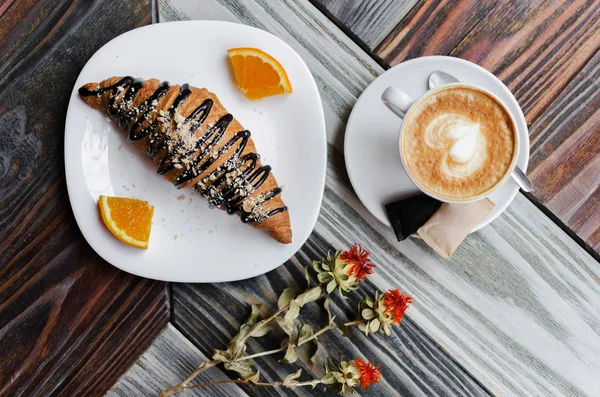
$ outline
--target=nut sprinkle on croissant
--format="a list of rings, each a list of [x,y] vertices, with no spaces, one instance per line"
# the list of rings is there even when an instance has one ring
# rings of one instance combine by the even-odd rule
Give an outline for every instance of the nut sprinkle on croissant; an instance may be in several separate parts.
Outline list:
[[[110,77],[99,83],[87,83],[79,89],[79,94],[86,103],[95,109],[107,111],[109,118],[118,120],[119,127],[128,131],[128,142],[133,143],[155,163],[158,172],[179,188],[190,187],[206,198],[212,206],[225,210],[230,214],[238,214],[243,222],[264,230],[281,243],[290,243],[292,235],[288,210],[281,198],[281,189],[278,185],[269,165],[262,165],[249,131],[245,130],[235,118],[222,106],[216,95],[203,88],[174,85],[154,79],[145,80],[128,77]]]

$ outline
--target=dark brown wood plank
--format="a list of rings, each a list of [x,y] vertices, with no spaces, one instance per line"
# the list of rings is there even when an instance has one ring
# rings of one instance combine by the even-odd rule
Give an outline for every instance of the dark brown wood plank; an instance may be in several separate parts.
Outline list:
[[[433,55],[448,55],[468,33],[495,5],[496,1],[466,0],[438,0],[432,1],[420,0],[375,50],[375,54],[380,57],[389,65],[394,65],[406,60],[422,56]]]
[[[535,186],[533,195],[592,247],[596,252],[600,252],[600,52],[598,52],[576,76],[530,129],[532,146],[530,168],[530,174]]]
[[[489,70],[501,79],[516,96],[529,122],[535,121],[544,110],[600,47],[600,2],[592,0],[558,1],[552,2],[541,0],[523,0],[507,2],[461,0],[448,2],[421,1],[377,49],[377,55],[383,58],[388,64],[393,65],[415,56],[434,54],[447,54],[470,60]]]
[[[330,18],[348,34],[357,39],[366,47],[371,50],[375,49],[384,39],[390,32],[404,17],[415,4],[419,0],[371,0],[367,1],[359,0],[312,0],[310,1]]]
[[[168,321],[168,303],[164,284],[131,276],[119,271],[99,258],[84,240],[71,213],[64,177],[63,143],[65,114],[72,87],[80,70],[88,58],[102,45],[120,33],[150,22],[150,0],[131,2],[13,1],[0,2],[0,352],[0,396],[47,396],[102,395],[147,347]]]
[[[360,395],[373,396],[489,396],[487,392],[460,367],[406,315],[401,325],[394,328],[390,337],[382,335],[371,335],[367,337],[357,329],[350,329],[352,337],[350,341],[336,331],[327,333],[320,337],[321,349],[318,354],[320,364],[328,356],[335,360],[361,357],[382,364],[382,382],[366,390],[359,389]],[[206,355],[210,356],[213,349],[225,347],[249,312],[250,304],[259,303],[263,304],[262,313],[266,315],[276,311],[277,297],[285,287],[296,285],[304,287],[306,283],[303,266],[336,250],[317,233],[313,232],[308,241],[299,252],[281,267],[264,275],[246,281],[211,285],[173,284],[173,324]],[[280,354],[256,359],[257,367],[267,380],[279,380],[302,367],[306,377],[323,375],[322,367],[298,362],[292,365],[278,362],[284,356]],[[374,295],[376,288],[369,280],[361,283],[360,291],[349,294],[349,299],[345,300],[334,293],[331,306],[332,312],[340,322],[354,320],[357,299],[364,295]],[[331,394],[318,387],[314,390],[302,388],[292,390],[242,388],[251,396],[327,396]],[[270,335],[250,340],[248,344],[249,354],[278,348],[282,337]],[[301,316],[304,321],[319,326],[326,325],[327,319],[325,312],[314,302],[302,309]],[[236,374],[228,373],[232,378]],[[208,390],[205,395],[211,395]]]
[[[565,2],[531,1],[509,2],[502,2],[473,29],[451,54],[470,60],[488,69],[502,80],[511,90],[519,102],[529,123],[535,121],[544,110],[600,47],[600,2],[593,0],[577,0]]]

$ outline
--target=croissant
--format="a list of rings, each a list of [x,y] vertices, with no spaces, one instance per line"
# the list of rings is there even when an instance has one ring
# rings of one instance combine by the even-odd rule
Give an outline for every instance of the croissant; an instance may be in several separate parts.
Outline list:
[[[216,95],[203,88],[174,85],[154,79],[145,80],[128,77],[110,77],[99,83],[87,83],[78,90],[83,100],[92,108],[106,111],[110,118],[118,120],[119,128],[128,130],[128,142],[133,143],[153,160],[159,173],[179,188],[192,188],[208,200],[210,205],[240,216],[242,221],[267,232],[280,243],[290,243],[292,235],[288,210],[281,198],[281,191],[269,165],[262,165],[249,131],[245,130],[240,124],[222,105]]]

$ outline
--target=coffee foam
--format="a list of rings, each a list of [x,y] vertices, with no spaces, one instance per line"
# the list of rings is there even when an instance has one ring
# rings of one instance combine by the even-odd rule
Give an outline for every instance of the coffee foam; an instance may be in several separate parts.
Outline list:
[[[506,175],[516,151],[516,132],[509,115],[501,104],[484,92],[464,86],[453,86],[436,91],[420,100],[411,110],[404,122],[402,142],[403,156],[407,167],[412,176],[427,190],[440,197],[455,200],[466,200],[479,195],[492,188]]]

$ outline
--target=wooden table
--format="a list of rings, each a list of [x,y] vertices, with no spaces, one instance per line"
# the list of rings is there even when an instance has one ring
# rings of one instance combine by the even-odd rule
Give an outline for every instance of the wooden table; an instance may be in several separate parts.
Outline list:
[[[248,312],[248,303],[262,302],[264,312],[272,311],[283,287],[303,280],[302,266],[327,252],[360,242],[371,251],[378,270],[362,287],[363,293],[398,287],[416,299],[402,323],[390,337],[366,337],[352,329],[352,343],[332,332],[321,339],[331,356],[364,357],[383,364],[381,383],[359,394],[389,396],[600,396],[600,25],[600,1],[393,0],[188,0],[132,1],[0,0],[0,352],[0,396],[67,396],[90,395],[151,396],[180,381],[216,348],[224,347]],[[62,157],[64,117],[72,85],[85,62],[100,46],[118,34],[144,24],[185,19],[211,19],[235,21],[270,31],[294,47],[309,65],[321,91],[326,117],[329,149],[327,182],[321,213],[314,232],[302,250],[277,270],[251,280],[222,284],[168,284],[132,277],[108,265],[91,250],[78,230],[68,204]],[[530,195],[519,194],[506,212],[489,226],[468,237],[449,261],[441,259],[417,238],[397,243],[392,232],[372,217],[355,196],[345,173],[342,151],[344,123],[357,97],[384,69],[410,58],[433,54],[453,55],[478,63],[500,77],[516,95],[529,123],[531,146],[530,174],[537,188]],[[326,395],[322,391],[255,389],[230,384],[190,391],[180,395]],[[277,380],[296,369],[273,358],[257,359],[258,367],[267,379]],[[252,340],[249,350],[274,349],[275,339],[268,337]],[[354,314],[350,303],[336,298],[332,304],[342,317]],[[226,379],[232,375],[214,367],[202,376],[202,380]],[[308,318],[318,318],[320,312],[309,308]]]

